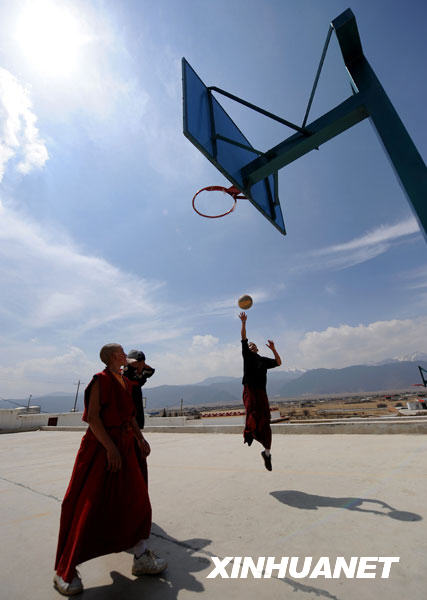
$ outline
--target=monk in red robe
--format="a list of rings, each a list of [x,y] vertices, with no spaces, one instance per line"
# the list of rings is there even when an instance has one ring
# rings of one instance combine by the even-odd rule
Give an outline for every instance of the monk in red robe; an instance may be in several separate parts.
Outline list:
[[[106,365],[105,370],[95,375],[85,391],[85,407],[83,418],[90,425],[81,442],[68,488],[62,503],[59,537],[55,566],[54,586],[63,595],[71,596],[82,592],[83,586],[76,569],[76,565],[93,558],[115,552],[132,551],[134,555],[132,573],[136,575],[159,573],[167,567],[166,562],[146,547],[151,527],[151,509],[146,480],[143,471],[143,460],[151,451],[136,422],[131,382],[121,375],[121,367],[126,364],[126,356],[120,344],[108,344],[101,349],[100,358]]]
[[[281,359],[272,340],[268,340],[267,346],[273,353],[275,359],[259,356],[257,345],[253,342],[248,343],[246,332],[246,326],[247,316],[245,312],[241,312],[239,316],[241,323],[241,336],[244,374],[242,379],[243,389],[243,401],[246,413],[244,436],[244,442],[250,446],[255,439],[265,448],[261,453],[267,470],[272,471],[271,454],[271,447],[272,435],[270,423],[271,416],[269,403],[266,391],[267,370],[281,365]]]

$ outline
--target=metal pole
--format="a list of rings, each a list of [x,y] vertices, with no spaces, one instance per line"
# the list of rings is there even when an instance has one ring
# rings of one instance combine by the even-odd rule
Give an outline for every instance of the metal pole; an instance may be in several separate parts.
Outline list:
[[[207,88],[209,92],[215,91],[247,107],[284,125],[305,135],[310,135],[310,131],[293,123],[259,107],[232,94],[216,86],[211,86]]]
[[[74,404],[74,408],[73,406],[72,412],[76,412],[76,408],[78,395],[80,384],[80,382],[81,384],[80,379],[77,384],[77,389]]]
[[[396,111],[363,53],[355,17],[351,10],[347,10],[334,20],[332,24],[335,30],[341,50],[351,81],[353,89],[363,94],[363,101],[371,121],[375,128],[404,191],[426,241],[427,241],[427,169],[421,156]]]
[[[183,400],[181,397],[181,417],[183,413]]]
[[[329,43],[333,30],[332,24],[330,25],[324,46],[321,57],[317,72],[315,78],[313,86],[302,125],[302,128],[304,128],[307,122],[308,117],[309,113],[312,103],[319,79],[328,47]]]
[[[27,406],[27,412],[29,411],[30,403],[32,397],[32,393],[31,395],[30,393]]]

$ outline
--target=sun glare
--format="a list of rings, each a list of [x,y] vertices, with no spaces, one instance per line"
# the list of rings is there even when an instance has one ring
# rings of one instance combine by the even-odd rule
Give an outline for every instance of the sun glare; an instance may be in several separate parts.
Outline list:
[[[23,10],[18,20],[15,37],[27,58],[36,69],[48,76],[63,76],[68,77],[77,69],[82,46],[88,41],[82,30],[82,24],[65,3],[49,0],[31,0]]]

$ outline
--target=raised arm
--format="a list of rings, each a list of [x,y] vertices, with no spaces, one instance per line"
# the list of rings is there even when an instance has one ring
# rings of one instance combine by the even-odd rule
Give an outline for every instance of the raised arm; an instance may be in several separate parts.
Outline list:
[[[241,326],[241,339],[243,340],[247,339],[246,328],[246,324],[247,316],[245,312],[241,312],[239,315],[242,325]]]
[[[281,359],[279,355],[276,350],[274,342],[272,340],[268,340],[268,342],[266,345],[273,353],[278,366],[280,366],[282,363]]]

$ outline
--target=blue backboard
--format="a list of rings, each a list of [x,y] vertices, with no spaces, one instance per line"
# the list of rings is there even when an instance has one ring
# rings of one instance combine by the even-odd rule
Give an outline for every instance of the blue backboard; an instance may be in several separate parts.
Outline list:
[[[278,196],[277,174],[271,175],[249,187],[245,182],[242,176],[242,168],[255,159],[259,154],[253,147],[224,109],[183,57],[182,61],[183,79],[183,126],[184,134],[215,166],[221,173],[249,199],[252,203],[282,234],[286,234],[284,222]]]

